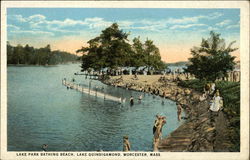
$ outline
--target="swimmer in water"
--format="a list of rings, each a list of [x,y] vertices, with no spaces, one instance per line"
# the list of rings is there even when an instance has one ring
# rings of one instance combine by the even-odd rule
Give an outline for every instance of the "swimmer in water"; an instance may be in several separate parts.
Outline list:
[[[48,145],[49,144],[43,144],[41,148],[42,148],[43,151],[47,151]]]
[[[140,95],[138,99],[139,100],[139,104],[140,103],[142,99],[142,95]]]
[[[131,106],[134,105],[134,99],[132,95],[130,98],[130,104]]]

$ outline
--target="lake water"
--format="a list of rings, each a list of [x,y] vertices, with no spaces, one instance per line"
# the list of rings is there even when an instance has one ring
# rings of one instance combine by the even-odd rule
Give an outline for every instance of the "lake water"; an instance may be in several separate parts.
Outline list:
[[[74,73],[80,71],[80,64],[70,64],[66,65],[62,65],[46,67],[37,66],[21,67],[17,67],[11,66],[7,68],[8,78],[8,82],[7,86],[8,92],[8,100],[7,105],[8,113],[8,151],[41,151],[41,144],[49,144],[48,151],[95,151],[99,150],[110,151],[121,151],[123,144],[123,136],[128,134],[132,150],[137,151],[152,151],[152,144],[153,136],[152,129],[156,114],[159,113],[167,116],[167,123],[163,128],[163,135],[164,137],[177,128],[182,122],[177,122],[177,114],[175,102],[165,99],[162,105],[162,98],[153,96],[145,93],[141,104],[136,99],[134,105],[130,107],[129,102],[122,104],[116,102],[107,100],[69,89],[62,85],[62,80],[64,77],[68,79],[75,78],[77,83],[88,86],[89,80],[82,76],[75,76]],[[105,85],[98,81],[92,80],[90,86],[103,86],[105,92],[115,96],[122,96],[128,99],[132,95],[136,98],[143,93],[123,89]]]

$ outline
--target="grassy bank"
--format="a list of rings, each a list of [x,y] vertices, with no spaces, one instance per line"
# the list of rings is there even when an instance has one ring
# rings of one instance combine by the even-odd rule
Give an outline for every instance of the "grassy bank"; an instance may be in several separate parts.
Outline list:
[[[227,117],[229,121],[228,131],[232,144],[233,144],[230,150],[233,151],[240,151],[240,84],[241,83],[237,82],[219,81],[217,82],[216,83],[216,89],[219,89],[222,97],[223,97],[224,101],[224,109],[223,111]],[[204,87],[206,83],[205,81],[200,81],[196,79],[192,80],[182,81],[177,85],[184,87],[195,89],[197,91],[202,92]]]

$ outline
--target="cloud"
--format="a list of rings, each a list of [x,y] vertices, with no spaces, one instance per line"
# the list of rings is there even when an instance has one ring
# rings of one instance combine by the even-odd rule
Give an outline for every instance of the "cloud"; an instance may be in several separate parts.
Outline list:
[[[52,36],[55,34],[51,32],[36,30],[38,31],[30,30],[14,30],[16,31],[11,31],[12,33],[21,34],[37,35],[43,35]]]
[[[229,29],[236,28],[240,28],[240,21],[237,22],[239,23],[232,25],[230,25],[225,28]]]
[[[29,16],[27,19],[30,21],[41,21],[46,19],[46,17],[40,14],[36,14],[36,15]]]
[[[119,26],[123,28],[128,28],[135,24],[135,22],[131,21],[127,21],[129,20],[125,21],[118,21]]]
[[[210,26],[209,25],[208,30],[211,31],[219,30],[219,29],[215,27]]]
[[[169,28],[172,29],[179,29],[177,28],[181,29],[184,29],[193,27],[197,27],[206,26],[206,24],[189,24],[185,25],[175,25]]]
[[[98,17],[94,17],[92,18],[86,18],[84,21],[89,28],[91,29],[95,29],[107,27],[111,25],[112,23],[111,21],[107,21],[102,18]]]
[[[83,19],[74,19],[68,18],[60,20],[56,19],[48,20],[45,15],[40,14],[36,14],[26,17],[21,16],[23,15],[8,15],[8,17],[24,24],[22,25],[29,26],[22,32],[17,33],[22,33],[35,35],[38,34],[42,36],[42,32],[43,33],[48,36],[59,36],[61,37],[65,35],[74,34],[81,34],[84,30],[93,33],[98,33],[102,30],[109,26],[115,22],[99,17],[90,17]],[[145,32],[149,32],[160,33],[167,32],[168,29],[182,29],[195,28],[204,26],[208,26],[205,24],[201,24],[199,21],[202,19],[215,19],[223,15],[222,13],[215,12],[207,15],[200,15],[187,17],[175,18],[171,17],[163,19],[146,19],[120,20],[116,21],[121,29],[130,30],[139,30]]]
[[[12,30],[20,30],[20,27],[10,24],[8,24],[7,27]]]
[[[227,29],[238,28],[241,26],[238,24],[234,24],[236,25],[231,25],[226,27]]]
[[[96,17],[92,18],[87,18],[83,20],[75,20],[68,18],[67,18],[63,20],[54,20],[48,21],[50,20],[45,20],[45,18],[39,17],[41,18],[40,21],[35,21],[31,20],[29,23],[31,28],[40,28],[44,27],[50,30],[58,31],[62,31],[62,29],[61,28],[79,26],[85,26],[90,28],[91,29],[106,27],[112,24],[112,22],[105,21],[103,18]],[[66,31],[65,29],[64,31]]]
[[[8,19],[9,18],[13,20],[15,20],[19,22],[26,22],[28,21],[24,18],[23,17],[22,15],[8,15]]]
[[[172,24],[183,24],[192,23],[196,23],[201,19],[214,19],[218,18],[224,14],[221,13],[215,12],[211,14],[204,16],[206,15],[202,15],[190,17],[183,17],[179,19],[171,18],[170,17],[167,21],[167,23]]]
[[[58,27],[72,26],[79,25],[84,25],[88,24],[80,20],[75,20],[67,18],[68,19],[62,20],[64,21],[54,20],[50,21],[46,21],[43,23],[53,26],[51,25],[56,25]]]
[[[79,26],[83,26],[93,30],[98,30],[103,29],[111,25],[113,22],[104,19],[100,17],[96,17],[86,18],[82,20],[76,20],[68,18],[61,20],[47,20],[45,16],[40,14],[36,14],[28,17],[24,17],[21,15],[9,15],[9,17],[23,23],[28,23],[31,30],[36,29],[44,30],[49,31],[59,32],[63,33],[76,32],[80,30]],[[117,21],[121,28],[131,30],[135,29],[136,30],[154,31],[157,32],[161,31],[169,26],[171,30],[177,28],[182,29],[200,26],[204,25],[197,22],[201,19],[214,19],[223,15],[217,12],[208,15],[200,15],[191,17],[173,18],[164,19],[158,20],[149,20],[145,19],[141,20],[127,20]],[[189,24],[184,26],[180,24]],[[172,28],[171,25],[175,25]]]
[[[223,14],[218,12],[213,12],[215,13],[210,14],[207,16],[205,17],[208,19],[216,19],[222,16],[223,16]]]
[[[200,17],[182,17],[181,19],[177,19],[171,18],[168,19],[167,23],[174,24],[183,24],[190,23],[194,23],[198,21]]]
[[[34,15],[27,17],[26,18],[21,15],[8,15],[8,18],[15,20],[17,20],[19,22],[24,22],[37,21],[41,21],[46,19],[46,17],[40,14],[35,14],[37,15]]]
[[[225,26],[231,23],[233,21],[226,19],[228,20],[225,20],[219,23],[217,23],[214,25],[221,27]]]

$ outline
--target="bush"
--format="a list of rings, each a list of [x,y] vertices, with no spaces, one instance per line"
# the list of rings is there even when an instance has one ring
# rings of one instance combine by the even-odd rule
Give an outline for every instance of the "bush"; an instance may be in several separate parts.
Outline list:
[[[206,83],[207,82],[196,79],[192,79],[194,80],[187,80],[181,81],[177,84],[180,86],[187,88],[191,88],[197,91],[202,92],[204,87]]]

